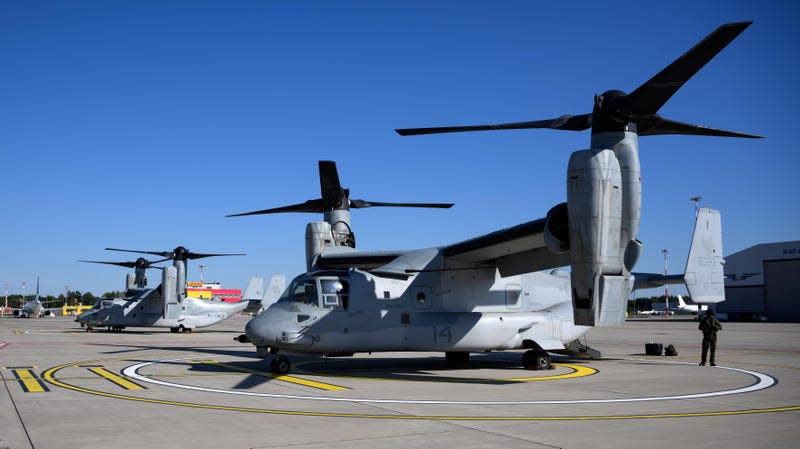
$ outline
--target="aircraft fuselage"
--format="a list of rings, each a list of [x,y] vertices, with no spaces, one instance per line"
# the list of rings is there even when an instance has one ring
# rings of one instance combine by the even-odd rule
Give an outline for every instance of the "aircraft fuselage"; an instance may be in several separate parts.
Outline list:
[[[587,331],[589,327],[573,325],[569,275],[561,270],[550,273],[539,272],[501,278],[494,267],[446,272],[423,272],[404,280],[379,277],[360,270],[311,272],[297,277],[278,301],[248,323],[245,332],[249,340],[257,346],[302,353],[325,354],[390,351],[480,351],[531,348],[550,350],[565,349],[563,344],[574,340]]]

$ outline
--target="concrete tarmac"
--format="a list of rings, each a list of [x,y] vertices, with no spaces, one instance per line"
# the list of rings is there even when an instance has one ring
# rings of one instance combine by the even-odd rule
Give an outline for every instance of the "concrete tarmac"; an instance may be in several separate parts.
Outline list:
[[[526,372],[519,364],[521,352],[474,354],[468,366],[449,366],[441,353],[403,353],[359,354],[351,358],[293,358],[293,371],[287,376],[273,376],[264,360],[256,358],[254,346],[233,342],[249,318],[240,316],[189,334],[173,334],[167,329],[129,329],[118,334],[99,330],[88,334],[68,317],[35,319],[0,318],[0,372],[4,384],[0,391],[0,448],[259,448],[284,447],[355,448],[411,447],[506,448],[797,448],[800,432],[800,323],[723,323],[715,367],[697,366],[701,336],[695,321],[657,318],[630,321],[619,327],[592,329],[587,336],[588,345],[603,352],[601,360],[585,360],[554,355],[555,370]],[[677,357],[644,356],[645,342],[672,344],[680,351]]]

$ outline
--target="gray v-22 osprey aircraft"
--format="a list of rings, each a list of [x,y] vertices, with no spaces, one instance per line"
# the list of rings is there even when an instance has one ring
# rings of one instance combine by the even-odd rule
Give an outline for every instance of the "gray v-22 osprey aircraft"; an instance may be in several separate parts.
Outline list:
[[[350,223],[350,209],[386,204],[349,199],[349,191],[341,188],[333,162],[320,161],[322,198],[291,206],[239,214],[250,215],[283,212],[323,212],[326,221],[309,223],[305,231],[308,272],[294,279],[277,303],[250,321],[239,341],[254,343],[260,356],[274,353],[271,369],[281,374],[291,370],[287,353],[334,355],[384,351],[443,351],[449,361],[467,362],[470,352],[525,349],[521,363],[528,369],[549,368],[549,352],[561,351],[592,327],[623,324],[627,298],[632,289],[684,282],[696,303],[710,304],[724,300],[720,212],[705,207],[699,210],[686,270],[682,275],[639,274],[632,271],[644,245],[637,239],[641,202],[641,177],[638,159],[638,135],[685,134],[752,138],[757,136],[682,123],[660,117],[657,112],[677,90],[751,23],[724,24],[629,95],[614,89],[595,97],[593,113],[539,121],[506,124],[396,130],[402,135],[505,129],[542,128],[577,131],[592,128],[590,149],[573,152],[567,169],[567,201],[552,208],[545,217],[448,246],[409,251],[358,252]]]
[[[141,257],[133,262],[81,261],[86,262],[121,266],[135,269],[135,273],[129,273],[126,278],[126,289],[124,298],[102,299],[96,302],[92,309],[79,315],[76,320],[90,332],[97,327],[106,327],[111,331],[119,332],[128,327],[168,327],[173,332],[190,332],[194,329],[213,325],[243,310],[248,307],[248,301],[229,303],[190,297],[186,295],[186,265],[189,260],[209,257],[239,255],[244,254],[216,254],[194,253],[181,246],[171,251],[157,252],[126,250],[106,248],[108,250],[159,255],[165,259],[154,261],[149,261]],[[162,283],[155,288],[147,288],[145,269],[162,269]],[[153,264],[173,259],[173,267],[158,267]]]

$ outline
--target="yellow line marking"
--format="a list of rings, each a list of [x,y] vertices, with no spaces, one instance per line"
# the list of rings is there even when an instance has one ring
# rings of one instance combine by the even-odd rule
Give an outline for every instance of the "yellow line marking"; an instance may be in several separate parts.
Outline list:
[[[729,416],[751,414],[800,411],[800,405],[793,405],[760,409],[748,409],[708,412],[678,413],[668,413],[644,415],[610,415],[548,416],[468,416],[446,415],[385,415],[352,413],[318,412],[291,410],[250,408],[163,400],[115,394],[79,387],[61,382],[54,375],[61,369],[79,364],[79,362],[64,364],[51,368],[44,372],[43,378],[52,384],[70,390],[104,397],[163,405],[168,405],[202,409],[299,416],[328,417],[397,420],[429,420],[452,421],[565,421],[622,420],[672,418],[684,418],[718,416]]]
[[[342,375],[325,372],[320,372],[312,370],[303,369],[299,370],[304,374],[335,378],[346,379],[380,381],[434,382],[446,382],[459,383],[459,380],[447,379],[443,379],[432,376],[406,377],[388,377],[366,376]],[[486,380],[493,380],[513,382],[520,382],[543,381],[559,380],[584,377],[596,374],[599,370],[581,365],[569,364],[553,363],[554,366],[559,366],[574,370],[572,372],[563,374],[548,376],[511,378],[491,379]],[[299,363],[298,368],[307,363]]]
[[[25,368],[23,369],[14,369],[12,370],[22,385],[24,390],[27,392],[34,393],[45,392],[47,391],[44,386],[38,378],[37,379],[30,369]]]
[[[569,373],[559,375],[536,377],[513,378],[503,379],[504,380],[521,382],[540,381],[545,381],[569,379],[588,376],[598,373],[596,369],[580,365],[568,364],[552,364],[554,365],[572,369],[573,371]]]
[[[110,371],[103,367],[89,367],[89,370],[98,375],[127,390],[141,390],[145,388],[116,374]]]
[[[207,360],[202,363],[216,365],[233,370],[257,375],[285,382],[292,383],[328,391],[339,391],[348,390],[348,388],[311,380],[296,377],[287,375],[279,375],[250,369],[235,365],[209,360]]]

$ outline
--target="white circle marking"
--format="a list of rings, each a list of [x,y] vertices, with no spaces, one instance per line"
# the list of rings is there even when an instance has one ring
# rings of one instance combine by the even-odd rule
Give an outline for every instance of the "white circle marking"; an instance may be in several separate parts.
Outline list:
[[[613,403],[645,402],[656,401],[693,399],[715,397],[752,392],[769,388],[775,384],[775,379],[768,375],[757,372],[737,368],[717,366],[716,368],[746,374],[756,378],[756,382],[748,386],[729,390],[681,395],[653,397],[623,398],[597,399],[511,401],[431,400],[412,400],[332,397],[277,394],[240,391],[202,387],[180,384],[150,378],[137,373],[141,368],[156,364],[188,360],[194,358],[179,358],[159,361],[145,362],[130,366],[123,370],[123,374],[128,377],[139,381],[168,387],[199,391],[247,396],[266,397],[283,399],[367,403],[429,404],[500,405],[566,404]],[[670,364],[685,365],[695,365],[690,363],[670,362]]]

